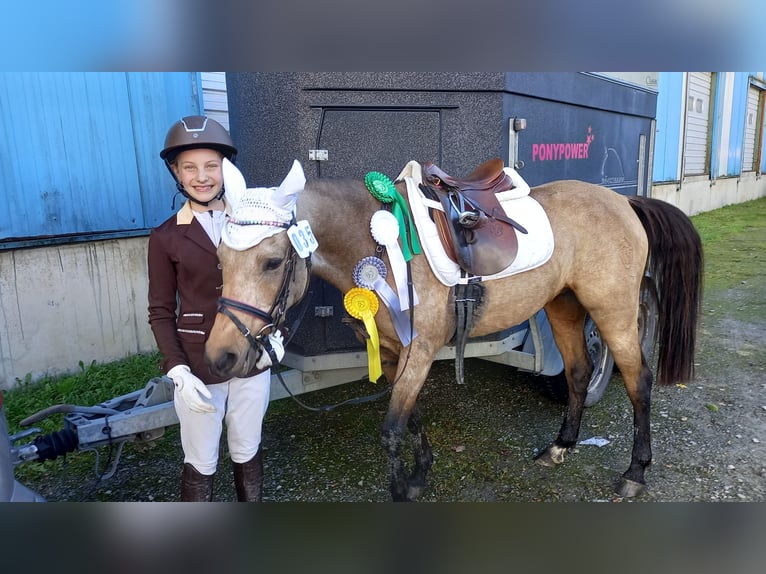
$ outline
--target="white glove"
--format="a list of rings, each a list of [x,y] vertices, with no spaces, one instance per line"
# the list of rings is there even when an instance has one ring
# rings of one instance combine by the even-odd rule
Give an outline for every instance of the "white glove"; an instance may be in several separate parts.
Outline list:
[[[281,331],[277,330],[268,336],[269,342],[275,353],[278,361],[281,361],[285,354],[283,342],[284,339]],[[271,358],[264,348],[256,364],[256,368],[260,370],[272,366]]]
[[[177,365],[168,372],[168,376],[173,382],[178,393],[191,411],[202,413],[212,413],[216,411],[215,406],[206,400],[212,397],[210,392],[199,378],[192,374],[189,366],[185,365]]]

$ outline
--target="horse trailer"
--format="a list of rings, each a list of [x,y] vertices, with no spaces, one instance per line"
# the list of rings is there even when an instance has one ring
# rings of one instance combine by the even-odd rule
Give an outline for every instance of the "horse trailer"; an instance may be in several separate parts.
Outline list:
[[[249,182],[278,182],[294,158],[302,162],[307,178],[346,177],[362,179],[368,171],[379,171],[394,179],[409,160],[431,161],[455,176],[463,176],[488,159],[498,157],[519,171],[530,186],[561,179],[576,179],[603,185],[625,195],[646,195],[649,187],[657,95],[653,90],[593,73],[253,73],[227,73],[230,131],[240,150],[237,163]],[[345,323],[341,292],[314,277],[307,310],[288,347],[283,363],[301,375],[298,390],[305,391],[359,379],[366,373],[366,350]],[[549,390],[560,393],[565,387],[563,364],[543,310],[522,324],[494,336],[468,340],[464,357],[479,357],[543,376]],[[601,398],[614,365],[593,321],[587,321],[585,334],[595,367],[587,404]],[[643,298],[640,323],[645,351],[653,345],[656,299],[649,283]],[[446,345],[436,358],[455,359],[455,345]]]

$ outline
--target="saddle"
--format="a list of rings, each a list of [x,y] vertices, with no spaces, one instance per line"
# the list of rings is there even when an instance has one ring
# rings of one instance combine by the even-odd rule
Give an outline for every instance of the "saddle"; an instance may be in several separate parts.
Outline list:
[[[518,242],[515,230],[527,234],[526,229],[506,215],[495,194],[513,188],[513,183],[503,169],[504,165],[501,159],[495,158],[482,164],[464,179],[454,178],[431,162],[421,164],[423,180],[419,187],[427,197],[440,203],[444,211],[433,210],[434,220],[446,252],[461,268],[474,275],[486,276],[498,273],[512,264],[518,252]]]

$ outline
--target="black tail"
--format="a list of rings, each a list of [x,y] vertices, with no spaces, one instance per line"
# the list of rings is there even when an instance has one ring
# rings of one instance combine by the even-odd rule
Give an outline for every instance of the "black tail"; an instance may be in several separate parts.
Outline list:
[[[641,197],[630,197],[629,201],[646,231],[649,242],[648,270],[656,284],[659,303],[658,332],[658,363],[656,380],[661,386],[689,381],[694,375],[694,357],[698,315],[701,311],[704,261],[701,239],[691,221],[680,209],[664,201]]]

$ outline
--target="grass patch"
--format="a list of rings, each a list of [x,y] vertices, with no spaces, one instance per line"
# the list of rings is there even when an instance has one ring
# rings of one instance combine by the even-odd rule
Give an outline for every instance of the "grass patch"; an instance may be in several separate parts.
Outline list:
[[[87,365],[80,361],[80,371],[66,375],[48,376],[32,383],[29,376],[12,390],[3,391],[3,403],[10,435],[28,429],[19,425],[20,421],[45,408],[59,404],[73,404],[81,406],[93,406],[114,398],[142,389],[150,379],[161,375],[159,352],[148,354],[139,354],[114,362],[98,364],[94,361]],[[58,472],[64,465],[70,475],[80,477],[86,484],[94,480],[94,460],[92,456],[65,457],[40,463],[19,465],[15,470],[16,477],[30,486],[34,486],[36,480],[44,480],[46,474]],[[33,425],[41,430],[42,436],[63,429],[64,414],[55,414]],[[22,444],[29,442],[23,439]]]
[[[74,404],[82,406],[91,406],[143,388],[150,379],[161,375],[159,366],[160,360],[159,353],[134,355],[119,361],[100,364],[93,362],[87,366],[81,361],[79,371],[71,374],[47,377],[34,382],[28,377],[13,389],[3,392],[6,415],[11,434],[20,430],[18,422],[40,410],[56,404]],[[57,415],[35,424],[45,433],[60,430],[61,421]]]
[[[766,197],[755,200],[730,206],[697,215],[691,218],[702,239],[706,262],[705,273],[705,291],[731,289],[745,282],[757,281],[762,282],[766,279],[764,260],[766,252]]]

